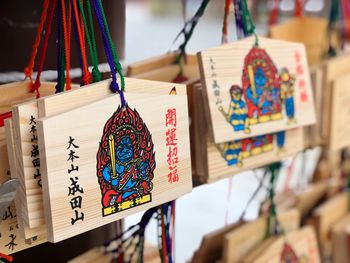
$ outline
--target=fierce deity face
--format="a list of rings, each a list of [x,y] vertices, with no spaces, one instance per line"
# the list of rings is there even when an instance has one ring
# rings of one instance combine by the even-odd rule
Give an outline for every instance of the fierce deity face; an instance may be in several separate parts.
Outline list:
[[[120,162],[124,164],[129,162],[132,160],[134,152],[133,145],[130,138],[128,137],[123,137],[118,145],[116,149],[116,159]]]
[[[263,87],[265,86],[267,81],[266,78],[265,74],[262,68],[260,67],[258,67],[255,72],[254,75],[255,85],[259,87]]]

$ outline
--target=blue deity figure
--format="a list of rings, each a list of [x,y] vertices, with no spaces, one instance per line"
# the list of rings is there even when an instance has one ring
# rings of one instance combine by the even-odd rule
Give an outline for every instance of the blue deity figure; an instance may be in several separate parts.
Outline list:
[[[230,103],[229,109],[227,114],[223,112],[222,108],[219,109],[222,111],[226,118],[229,123],[233,126],[235,132],[236,131],[243,131],[246,133],[250,133],[249,124],[249,120],[248,118],[246,104],[242,98],[242,89],[237,85],[233,85],[230,89],[231,102]]]
[[[236,140],[236,141],[225,143],[222,152],[224,157],[227,162],[228,167],[229,166],[236,165],[240,167],[241,165],[242,167],[242,157],[241,153],[242,149],[242,144],[240,140]]]
[[[111,184],[112,188],[121,193],[121,199],[123,200],[131,196],[138,196],[138,187],[142,179],[145,179],[147,176],[147,172],[148,162],[139,161],[138,159],[134,159],[134,147],[130,138],[128,137],[123,137],[120,141],[115,149],[115,160],[111,160],[110,165],[106,165],[102,171],[102,175],[105,181]],[[112,144],[114,145],[114,141]]]
[[[290,74],[287,68],[283,68],[281,71],[280,75],[281,89],[281,98],[285,105],[286,114],[288,118],[288,123],[292,123],[295,121],[294,116],[295,116],[294,95],[294,89],[295,77]]]
[[[270,88],[272,87],[268,87],[266,86],[267,82],[267,79],[265,75],[264,71],[262,67],[257,67],[254,72],[254,76],[253,80],[250,81],[254,81],[254,85],[250,85],[247,89],[247,97],[254,105],[254,111],[252,115],[256,120],[259,116],[266,115],[270,115],[272,112],[273,103],[270,97]]]

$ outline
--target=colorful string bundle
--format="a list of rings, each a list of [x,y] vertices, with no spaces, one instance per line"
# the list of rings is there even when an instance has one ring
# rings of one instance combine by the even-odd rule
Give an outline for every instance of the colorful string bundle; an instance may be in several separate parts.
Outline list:
[[[166,204],[159,206],[158,211],[157,219],[158,227],[158,245],[160,257],[162,263],[171,263],[175,262],[174,257],[174,253],[175,221],[175,200]]]
[[[71,64],[71,47],[72,21],[73,19],[73,25],[79,58],[82,70],[82,85],[86,85],[92,82],[97,82],[102,79],[102,75],[98,67],[99,61],[95,36],[94,23],[91,0],[85,0],[86,4],[81,0],[45,0],[43,4],[42,13],[28,64],[24,71],[25,77],[31,80],[38,51],[39,57],[37,63],[37,75],[35,81],[30,88],[30,92],[36,92],[38,97],[40,97],[39,89],[41,84],[41,75],[43,70],[52,27],[53,20],[56,13],[57,23],[57,35],[56,39],[57,59],[57,79],[56,92],[60,92],[71,89],[71,78],[70,74]],[[96,15],[102,14],[103,27],[99,28],[108,36],[109,45],[113,46],[113,42],[109,33],[106,18],[105,18],[101,1],[98,1],[95,10]],[[114,60],[118,73],[122,72],[120,64],[114,47],[112,47]],[[89,51],[92,65],[92,72],[89,71],[89,62],[87,58],[87,50]]]
[[[104,245],[104,252],[107,254],[111,254],[116,261],[121,263],[138,262],[144,262],[144,253],[145,231],[152,218],[157,219],[159,232],[158,234],[159,246],[158,244],[161,262],[166,263],[170,263],[174,262],[174,238],[175,224],[174,226],[175,218],[175,201],[174,201],[149,209],[143,215],[140,222],[130,227],[115,238]]]

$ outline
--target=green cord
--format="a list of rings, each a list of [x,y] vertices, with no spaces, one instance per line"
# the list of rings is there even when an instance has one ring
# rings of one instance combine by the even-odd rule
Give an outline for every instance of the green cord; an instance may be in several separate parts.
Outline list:
[[[65,85],[66,81],[65,73],[66,65],[65,50],[64,43],[62,40],[61,43],[62,52],[60,60],[61,65],[61,69],[60,79],[58,80],[60,84],[60,88],[61,88],[60,92],[63,92],[64,90]]]
[[[89,30],[83,7],[82,0],[79,0],[78,3],[83,22],[84,23],[85,33],[89,49],[92,62],[94,70],[93,71],[93,82],[97,82],[101,80],[102,77],[100,72],[98,70],[98,59],[96,49],[94,50],[90,36]]]
[[[111,46],[114,63],[114,65],[117,71],[120,76],[121,82],[121,91],[123,91],[124,93],[125,87],[125,82],[124,75],[122,69],[122,67],[119,61],[119,58],[117,54],[116,49],[109,31],[107,20],[104,11],[103,6],[101,0],[98,0],[104,24],[105,29],[108,39],[110,46]]]
[[[281,168],[281,164],[282,163],[278,162],[277,163],[273,163],[268,166],[267,169],[270,170],[271,177],[270,178],[270,185],[269,198],[271,207],[269,213],[268,219],[268,223],[267,236],[270,236],[276,233],[277,220],[277,216],[276,207],[274,199],[275,195],[275,186],[280,168]]]
[[[245,0],[241,0],[240,5],[240,7],[243,13],[242,17],[243,21],[243,27],[245,35],[250,35],[255,34],[255,26],[250,14],[248,7],[247,1]]]

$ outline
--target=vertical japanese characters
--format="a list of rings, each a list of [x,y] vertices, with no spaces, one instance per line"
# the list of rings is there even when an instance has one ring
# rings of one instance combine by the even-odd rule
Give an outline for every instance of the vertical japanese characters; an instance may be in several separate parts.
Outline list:
[[[68,197],[71,197],[71,200],[69,201],[72,211],[74,211],[73,217],[71,219],[71,224],[74,225],[78,221],[84,221],[84,213],[80,210],[82,210],[83,200],[84,189],[79,184],[79,167],[77,161],[79,157],[77,152],[79,148],[73,137],[69,136],[67,151],[68,149],[68,157],[67,161],[69,164],[67,171],[70,178],[70,186],[68,186]]]
[[[221,105],[222,107],[222,100],[220,94],[220,87],[216,78],[217,76],[215,65],[215,64],[214,60],[210,57],[209,61],[210,69],[210,75],[212,79],[212,83],[211,84],[215,98],[216,98],[216,106],[220,107]]]
[[[39,186],[42,187],[41,178],[40,167],[40,163],[39,150],[37,133],[36,120],[34,116],[32,115],[31,115],[29,123],[30,128],[31,140],[32,145],[31,146],[31,153],[32,165],[34,169],[34,174],[33,176]]]
[[[298,81],[297,80],[297,85],[300,91],[300,101],[302,102],[306,102],[308,101],[308,97],[305,80],[304,77],[304,70],[303,65],[301,61],[302,57],[299,51],[295,51],[294,57],[296,64],[296,65],[295,69]]]
[[[8,233],[1,233],[0,231],[0,239],[3,238],[7,240],[6,242],[8,242],[3,246],[6,248],[11,252],[15,250],[16,246],[19,246],[16,242],[16,238],[17,238],[15,230],[19,229],[16,219],[16,215],[14,211],[14,206],[8,206],[8,207],[5,213],[2,218],[2,224],[10,226],[9,227],[8,232],[6,231]]]
[[[177,127],[177,122],[176,109],[172,108],[167,110],[166,117],[166,147],[168,147],[167,159],[168,167],[169,167],[168,180],[169,183],[174,183],[179,181],[178,166],[179,161],[178,154],[178,150]]]

